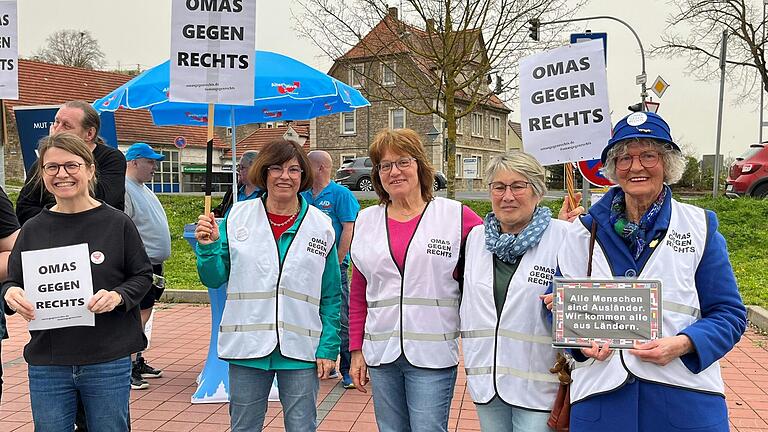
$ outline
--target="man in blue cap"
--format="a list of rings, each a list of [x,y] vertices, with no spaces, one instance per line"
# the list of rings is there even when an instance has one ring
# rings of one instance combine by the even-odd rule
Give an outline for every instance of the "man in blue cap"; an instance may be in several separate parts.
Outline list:
[[[158,162],[164,159],[163,155],[156,152],[146,143],[136,143],[129,147],[126,153],[125,212],[134,222],[139,232],[153,267],[154,279],[153,287],[140,303],[142,326],[146,326],[151,315],[155,301],[159,299],[164,289],[163,262],[169,258],[171,250],[170,233],[166,214],[158,198],[145,184],[152,180]],[[162,371],[151,367],[144,359],[141,353],[137,353],[133,366],[131,381],[132,390],[147,389],[149,385],[143,378],[158,378],[162,375]]]

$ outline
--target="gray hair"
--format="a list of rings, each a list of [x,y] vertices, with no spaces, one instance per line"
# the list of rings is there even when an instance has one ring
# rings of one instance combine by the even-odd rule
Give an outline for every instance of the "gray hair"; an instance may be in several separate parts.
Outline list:
[[[243,166],[244,164],[251,165],[258,155],[258,151],[254,150],[248,150],[243,153],[239,161],[239,165]]]
[[[491,158],[486,167],[484,175],[484,179],[486,183],[491,183],[499,172],[515,172],[525,177],[528,182],[532,185],[534,192],[540,199],[547,193],[546,182],[546,172],[543,166],[532,155],[522,152],[509,152],[509,153]]]
[[[648,138],[634,138],[621,141],[613,146],[608,152],[604,166],[602,169],[602,174],[614,183],[618,183],[616,173],[616,167],[615,162],[617,157],[626,153],[629,146],[636,143],[647,145],[660,153],[662,157],[664,168],[664,182],[671,185],[679,181],[685,169],[686,163],[685,159],[680,151],[676,149],[671,145],[662,141]]]

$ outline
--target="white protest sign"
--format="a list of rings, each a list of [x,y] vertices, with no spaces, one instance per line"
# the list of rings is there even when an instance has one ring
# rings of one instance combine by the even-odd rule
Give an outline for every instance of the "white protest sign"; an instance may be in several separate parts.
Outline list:
[[[603,45],[601,39],[569,45],[527,57],[520,61],[520,89],[522,137],[525,149],[544,165],[599,159],[601,152],[611,135],[611,126]]]
[[[76,326],[94,326],[94,314],[87,310],[87,305],[93,294],[93,286],[88,245],[84,243],[78,245],[22,252],[21,255],[26,299],[34,305],[35,319],[29,322],[29,330],[42,330]]]
[[[254,93],[254,75],[256,0],[172,0],[172,13],[169,99],[174,102],[188,102],[222,104],[253,105]]]
[[[17,21],[17,1],[0,1],[0,99],[18,99],[18,50]]]

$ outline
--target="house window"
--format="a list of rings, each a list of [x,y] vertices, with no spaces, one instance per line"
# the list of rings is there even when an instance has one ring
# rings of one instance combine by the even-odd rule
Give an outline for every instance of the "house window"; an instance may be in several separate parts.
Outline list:
[[[480,178],[480,180],[483,176],[484,168],[483,163],[483,159],[482,155],[473,154],[471,157],[476,158],[477,162],[477,176],[474,178]]]
[[[180,192],[180,171],[179,150],[162,150],[159,152],[165,156],[163,160],[157,162],[158,167],[153,176],[152,180],[148,186],[155,192]]]
[[[482,137],[483,114],[479,113],[471,113],[472,125],[472,136]]]
[[[389,125],[390,129],[398,129],[405,128],[406,121],[405,120],[406,115],[404,108],[394,108],[389,110]]]
[[[356,157],[356,154],[354,153],[342,153],[340,156],[340,166],[344,164],[346,160],[347,161],[350,161]]]
[[[382,62],[382,85],[395,85],[396,81],[395,66],[396,68],[395,62]]]
[[[231,136],[233,131],[232,128],[233,127],[226,127],[226,135],[227,137]]]
[[[354,135],[356,132],[356,110],[351,112],[345,112],[340,114],[340,131],[342,135]]]
[[[499,117],[490,116],[490,138],[498,140],[500,136],[500,130],[501,122]]]
[[[461,153],[456,153],[455,156],[456,160],[455,165],[455,178],[463,178],[463,166],[462,161],[463,161],[462,157],[463,157]]]
[[[364,65],[363,63],[351,65],[349,72],[349,83],[352,87],[357,88],[361,88],[365,85],[364,70]]]
[[[463,127],[464,129],[463,121],[464,117],[461,117],[456,119],[456,134],[459,135],[463,135]]]

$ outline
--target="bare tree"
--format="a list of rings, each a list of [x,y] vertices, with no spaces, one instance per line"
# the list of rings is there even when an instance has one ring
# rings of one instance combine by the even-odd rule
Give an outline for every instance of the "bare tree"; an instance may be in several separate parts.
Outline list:
[[[384,64],[398,57],[397,68],[388,71],[396,76],[399,86],[388,86],[381,82],[385,74],[368,68],[357,71],[366,82],[365,90],[368,100],[396,102],[414,115],[434,115],[443,120],[447,133],[447,159],[448,197],[455,196],[457,120],[470,114],[480,105],[513,100],[517,95],[518,60],[528,54],[555,45],[554,37],[562,26],[546,26],[542,43],[528,39],[528,21],[533,18],[550,21],[570,16],[583,4],[585,0],[402,0],[400,15],[394,14],[383,0],[298,0],[300,10],[294,11],[298,31],[332,58],[343,64],[351,50],[355,50],[357,60],[364,58]]]
[[[668,26],[661,38],[662,44],[652,47],[651,54],[662,55],[672,58],[683,55],[690,59],[688,69],[695,77],[705,80],[719,78],[719,66],[720,48],[723,30],[729,33],[727,44],[727,76],[730,81],[741,85],[742,100],[755,98],[755,87],[768,91],[768,75],[764,47],[764,38],[763,3],[758,0],[678,0],[669,2],[675,9],[674,13],[667,18]]]
[[[47,37],[45,46],[40,49],[35,53],[34,57],[46,62],[88,69],[97,69],[103,67],[105,60],[105,55],[101,50],[98,41],[93,37],[89,31],[69,30],[58,30]]]

